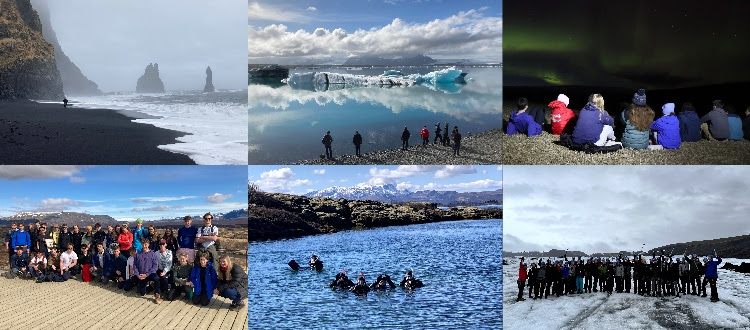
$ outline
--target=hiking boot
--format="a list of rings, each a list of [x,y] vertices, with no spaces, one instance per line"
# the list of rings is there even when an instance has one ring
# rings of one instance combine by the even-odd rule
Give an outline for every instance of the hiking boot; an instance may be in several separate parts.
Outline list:
[[[160,295],[161,294],[155,294],[155,304],[160,304],[162,301]]]
[[[523,301],[527,300],[525,299],[521,297],[522,298],[517,298],[517,301],[521,302],[519,301]]]
[[[229,309],[232,310],[238,310],[244,307],[244,303],[240,302],[234,302],[230,305]],[[523,300],[526,300],[522,298],[520,298]]]
[[[703,297],[707,297],[706,293],[704,293],[700,296]]]

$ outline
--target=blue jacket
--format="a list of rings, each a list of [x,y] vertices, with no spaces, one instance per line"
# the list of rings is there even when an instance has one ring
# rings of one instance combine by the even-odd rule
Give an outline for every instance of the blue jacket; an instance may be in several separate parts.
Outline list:
[[[110,267],[111,260],[111,256],[109,253],[103,252],[104,257],[103,260],[104,264],[102,265],[99,264],[99,253],[97,253],[93,254],[91,264],[93,268],[94,266],[103,270],[102,274],[106,274],[106,273]]]
[[[622,141],[623,146],[634,149],[646,149],[649,144],[649,130],[642,131],[638,130],[635,126],[630,123],[629,118],[629,110],[621,113],[620,119],[626,126],[623,134]]]
[[[198,228],[193,226],[187,228],[183,226],[178,229],[178,243],[180,248],[195,249],[195,241],[198,230]]]
[[[734,114],[728,114],[728,120],[730,135],[729,139],[735,141],[741,141],[744,135],[743,131],[742,121],[738,115]]]
[[[30,263],[30,259],[26,256],[25,253],[20,256],[18,256],[18,255],[14,253],[11,257],[11,268],[28,268],[28,264]]]
[[[132,246],[135,247],[137,252],[141,252],[142,251],[142,247],[141,240],[145,240],[148,233],[148,231],[145,227],[141,227],[140,231],[136,228],[132,229],[131,232],[133,235],[133,242]]]
[[[113,258],[115,259],[110,260],[109,267],[105,271],[105,275],[111,277],[117,276],[115,272],[119,270],[121,272],[123,279],[126,271],[127,262],[127,258],[122,254],[117,258]],[[114,255],[111,256],[114,257]]]
[[[28,250],[31,246],[31,241],[29,233],[24,230],[22,233],[19,229],[12,234],[12,241],[10,246],[15,250],[16,247],[21,246],[26,246]]]
[[[705,266],[706,271],[705,272],[705,277],[708,278],[718,278],[718,274],[717,270],[718,266],[722,261],[721,257],[717,257],[716,260],[713,260],[706,263]]]
[[[679,120],[676,116],[670,115],[666,115],[661,117],[651,124],[650,128],[658,133],[657,138],[658,143],[662,145],[666,149],[675,149],[679,148],[681,142],[680,135],[680,125]]]
[[[541,126],[534,119],[534,118],[525,112],[519,114],[519,110],[515,110],[511,115],[508,125],[507,132],[508,135],[521,134],[527,134],[529,137],[541,134],[542,130]]]
[[[588,142],[594,143],[598,141],[602,132],[604,125],[613,125],[614,121],[608,113],[604,112],[600,114],[599,110],[593,103],[588,103],[581,111],[572,135],[572,139],[574,143],[581,144]]]
[[[204,289],[200,280],[200,264],[198,260],[196,260],[196,264],[191,271],[189,278],[190,281],[193,285],[194,291],[194,295],[199,295],[205,288],[209,301],[213,295],[213,291],[217,284],[218,280],[216,271],[213,266],[212,262],[208,261],[206,269],[206,286]]]
[[[702,139],[700,128],[701,124],[700,119],[695,111],[686,110],[688,111],[679,112],[678,117],[680,125],[680,133],[681,141],[686,142],[694,142],[698,141]]]

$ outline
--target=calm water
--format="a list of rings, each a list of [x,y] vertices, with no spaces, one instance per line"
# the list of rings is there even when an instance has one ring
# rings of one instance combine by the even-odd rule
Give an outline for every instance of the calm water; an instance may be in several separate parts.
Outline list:
[[[269,242],[249,243],[249,325],[250,329],[263,328],[401,328],[415,326],[422,328],[502,328],[502,257],[502,220],[469,220],[354,231]],[[365,296],[357,296],[349,292],[339,292],[328,288],[328,284],[343,267],[347,270],[351,279],[356,282],[355,275],[362,271],[370,284],[380,272],[389,274],[397,287],[407,268],[413,268],[416,277],[424,282],[425,286],[409,293],[399,288],[381,293],[371,292]],[[286,264],[292,258],[305,265],[312,252],[317,252],[324,264],[324,270],[320,273],[309,270],[294,272]]]
[[[312,87],[304,88],[294,88],[285,84],[252,84],[248,86],[249,108],[248,112],[249,156],[250,164],[281,164],[316,158],[325,153],[321,140],[326,131],[332,131],[334,156],[354,153],[352,138],[356,129],[363,137],[362,152],[395,148],[401,146],[400,137],[404,126],[408,126],[411,133],[411,145],[420,142],[419,131],[426,124],[433,138],[434,125],[439,121],[443,128],[447,121],[451,128],[457,124],[464,137],[468,132],[477,133],[501,126],[502,74],[501,68],[459,68],[468,73],[467,79],[474,78],[465,85],[443,84],[436,86],[386,87],[351,87],[331,86],[327,91]],[[352,71],[337,68],[313,70],[303,69],[291,70],[289,74],[316,71],[321,71],[371,75],[383,74],[383,69],[372,69]],[[431,68],[402,68],[404,74],[419,73],[424,74],[437,69]]]

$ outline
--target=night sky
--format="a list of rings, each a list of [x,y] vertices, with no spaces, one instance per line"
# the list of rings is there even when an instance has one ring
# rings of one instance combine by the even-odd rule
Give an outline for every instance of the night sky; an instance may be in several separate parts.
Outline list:
[[[676,0],[666,1],[636,0],[614,1],[505,0],[504,5],[503,49],[504,85],[511,86],[555,85],[579,85],[636,88],[642,87],[663,89],[749,81],[750,65],[750,1],[739,0],[721,1]]]

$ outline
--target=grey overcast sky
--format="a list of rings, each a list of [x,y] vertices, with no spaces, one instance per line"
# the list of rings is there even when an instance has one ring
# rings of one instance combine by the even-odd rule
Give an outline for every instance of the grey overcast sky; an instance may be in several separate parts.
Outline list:
[[[210,65],[213,72],[213,84],[220,89],[226,88],[241,89],[246,87],[247,39],[247,4],[242,1],[165,0],[154,1],[144,0],[112,1],[90,0],[67,0],[63,1],[47,1],[53,26],[62,49],[89,79],[97,83],[102,91],[134,91],[137,79],[142,75],[146,66],[153,61],[159,64],[161,78],[167,90],[201,90],[205,83],[205,68]]]
[[[750,202],[750,166],[504,166],[504,250],[514,252],[555,248],[577,250],[587,253],[628,251],[639,250],[644,242],[647,249],[669,244],[750,234]]]

